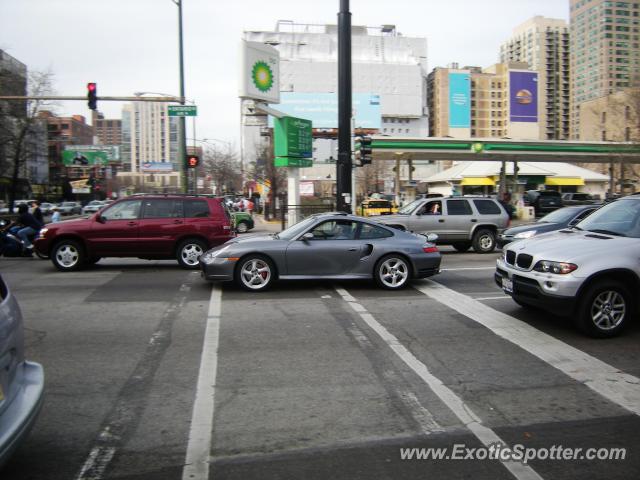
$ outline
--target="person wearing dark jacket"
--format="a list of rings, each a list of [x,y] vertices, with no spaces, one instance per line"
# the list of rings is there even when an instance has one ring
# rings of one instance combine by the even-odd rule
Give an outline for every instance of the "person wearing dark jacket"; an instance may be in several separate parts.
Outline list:
[[[40,229],[43,225],[28,211],[28,207],[25,203],[18,206],[19,216],[16,223],[23,227],[16,233],[22,241],[25,247],[29,251],[33,250],[33,246],[29,238],[34,236]]]
[[[40,208],[40,202],[36,200],[32,204],[32,214],[37,221],[42,225],[44,225],[44,219],[43,214]]]

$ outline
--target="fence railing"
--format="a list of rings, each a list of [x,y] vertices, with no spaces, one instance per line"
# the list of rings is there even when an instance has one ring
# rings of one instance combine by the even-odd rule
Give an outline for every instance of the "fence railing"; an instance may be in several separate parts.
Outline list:
[[[301,205],[289,205],[282,201],[276,206],[267,202],[264,206],[264,210],[265,220],[276,219],[280,219],[283,230],[286,227],[290,211],[295,211],[297,222],[312,215],[319,213],[335,211],[335,204],[331,203],[327,204]]]

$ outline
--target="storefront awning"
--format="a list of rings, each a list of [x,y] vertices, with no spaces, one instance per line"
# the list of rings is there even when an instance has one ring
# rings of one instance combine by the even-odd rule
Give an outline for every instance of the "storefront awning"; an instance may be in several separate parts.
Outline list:
[[[464,186],[495,186],[496,184],[494,180],[490,177],[464,177],[459,185]]]
[[[584,178],[571,177],[546,177],[545,185],[554,186],[585,186]]]

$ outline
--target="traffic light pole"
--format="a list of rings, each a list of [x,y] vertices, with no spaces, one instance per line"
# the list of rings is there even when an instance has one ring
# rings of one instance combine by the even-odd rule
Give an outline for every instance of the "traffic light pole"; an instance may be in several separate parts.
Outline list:
[[[349,0],[340,0],[340,11],[338,17],[338,158],[336,168],[337,197],[336,202],[338,211],[352,212],[351,207],[353,203],[353,197],[351,193],[352,165],[351,136],[352,93],[351,56],[351,14],[349,10]]]
[[[178,8],[179,34],[179,53],[180,75],[180,104],[185,105],[185,92],[184,69],[183,38],[182,0],[173,0]],[[189,183],[188,170],[186,167],[187,149],[186,138],[186,125],[185,116],[180,116],[180,155],[181,159],[180,164],[180,170],[184,181],[183,184],[184,193],[189,193]]]

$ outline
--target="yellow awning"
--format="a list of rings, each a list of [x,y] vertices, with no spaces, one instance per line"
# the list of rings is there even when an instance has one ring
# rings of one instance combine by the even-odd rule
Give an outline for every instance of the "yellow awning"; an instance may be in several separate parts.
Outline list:
[[[585,186],[584,178],[569,177],[546,177],[545,184],[551,186]]]
[[[495,186],[495,181],[490,177],[464,177],[459,185],[464,186]]]

